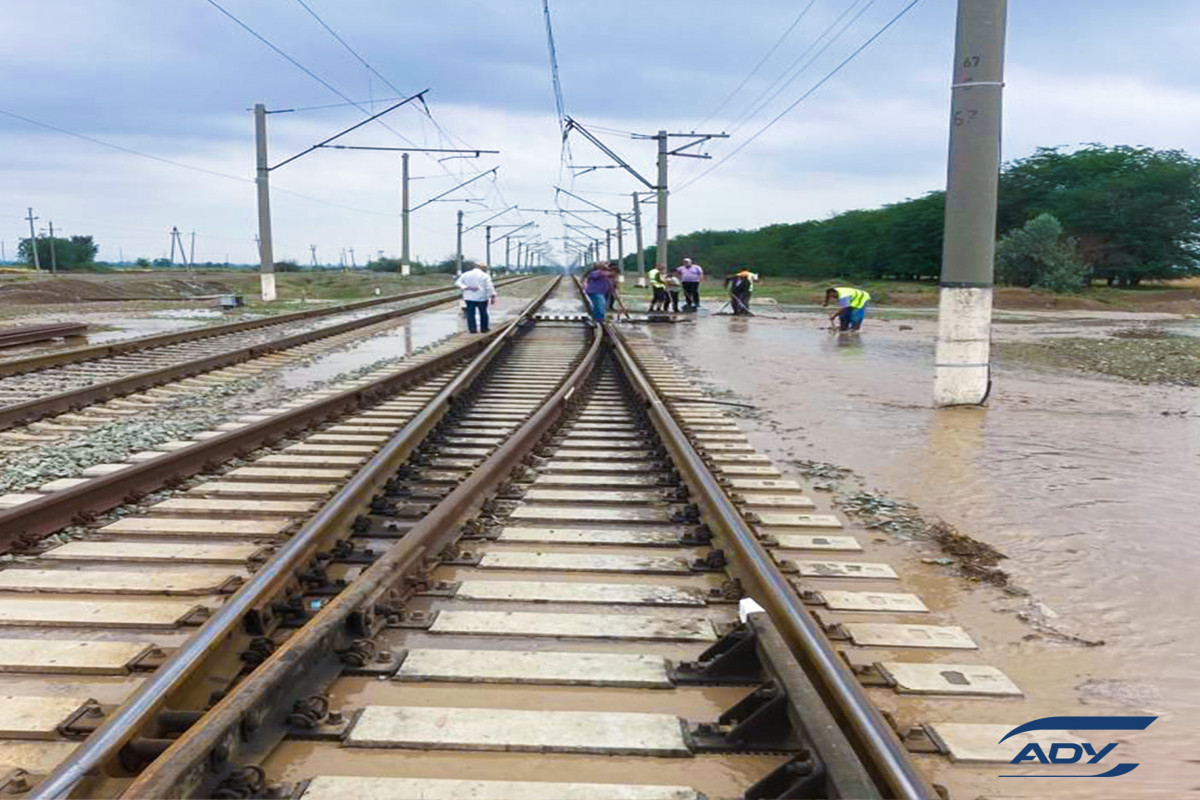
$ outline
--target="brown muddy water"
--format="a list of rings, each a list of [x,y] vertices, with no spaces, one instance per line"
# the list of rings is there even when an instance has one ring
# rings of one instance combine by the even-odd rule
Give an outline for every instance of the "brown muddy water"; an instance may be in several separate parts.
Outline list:
[[[1159,718],[1144,733],[1096,733],[1092,738],[1121,742],[1121,761],[1140,761],[1136,771],[1114,780],[989,780],[953,786],[958,797],[1178,797],[1200,788],[1200,683],[1197,663],[1200,599],[1200,512],[1195,498],[1200,476],[1200,391],[997,365],[988,407],[935,410],[931,405],[935,324],[931,319],[869,320],[860,337],[830,335],[818,315],[763,309],[780,319],[704,316],[682,324],[643,326],[631,335],[648,335],[677,355],[709,389],[759,408],[743,422],[754,444],[785,466],[806,458],[852,469],[867,487],[916,504],[925,516],[942,519],[1009,556],[1000,565],[1030,596],[1018,596],[951,576],[953,567],[926,565],[911,548],[894,566],[919,593],[938,591],[937,602],[984,647],[975,663],[991,663],[1006,671],[1027,694],[1018,702],[925,700],[929,720],[1015,724],[1053,714],[1096,715],[1158,714]],[[1127,314],[1096,318],[1033,316],[996,327],[996,341],[1055,336],[1093,336],[1129,324]],[[1104,645],[1086,646],[1019,621],[1019,611],[1057,630]],[[938,766],[938,779],[954,785],[954,767]]]

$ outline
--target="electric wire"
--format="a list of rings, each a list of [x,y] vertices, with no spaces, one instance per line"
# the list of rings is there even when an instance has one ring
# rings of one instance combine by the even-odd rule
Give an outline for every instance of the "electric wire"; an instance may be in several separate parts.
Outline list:
[[[131,148],[84,134],[79,133],[0,108],[0,114],[43,128],[129,155],[146,159],[183,169],[246,184],[255,184],[254,179],[197,166]],[[394,217],[396,214],[340,204],[273,185],[271,191],[292,196],[323,205],[371,215]]]
[[[778,49],[806,16],[817,0],[811,0],[809,2],[791,24],[768,50],[765,54],[741,81],[696,127],[701,128],[706,124],[724,108],[746,85],[758,72],[767,61]]]
[[[789,113],[811,96],[908,13],[913,8],[922,0],[912,0],[863,43],[781,112],[737,147],[703,172],[680,186],[676,191],[681,191],[697,182],[721,166],[756,140]]]
[[[738,124],[733,129],[731,133],[738,131],[753,118],[762,113],[776,98],[799,78],[869,10],[879,0],[867,0],[866,4],[819,47],[806,62],[802,64],[773,92]],[[851,4],[831,25],[821,36],[825,37],[850,11],[855,5]],[[820,42],[820,36],[813,44],[793,62],[792,67]]]

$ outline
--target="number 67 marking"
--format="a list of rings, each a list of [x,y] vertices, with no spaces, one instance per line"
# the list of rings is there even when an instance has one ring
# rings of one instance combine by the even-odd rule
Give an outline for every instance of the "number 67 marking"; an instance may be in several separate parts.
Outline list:
[[[972,110],[961,110],[956,112],[953,116],[953,124],[956,126],[961,126],[968,123],[978,116],[978,110],[970,109]]]

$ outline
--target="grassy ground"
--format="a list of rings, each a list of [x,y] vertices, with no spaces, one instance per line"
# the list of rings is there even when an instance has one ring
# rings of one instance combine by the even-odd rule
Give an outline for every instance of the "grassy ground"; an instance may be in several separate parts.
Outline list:
[[[1200,314],[1200,280],[1190,279],[1149,285],[1133,289],[1119,289],[1097,286],[1083,292],[1063,294],[1013,287],[998,287],[995,292],[995,306],[1000,309],[1017,310],[1041,309],[1052,310],[1150,311],[1185,314]],[[764,277],[755,287],[755,298],[773,298],[782,304],[801,305],[819,305],[823,299],[824,290],[831,285],[853,285],[864,289],[872,295],[872,301],[878,306],[935,307],[938,301],[938,288],[936,284],[899,281],[868,281],[860,283],[841,281],[808,281],[795,279]],[[719,283],[713,282],[705,287],[708,292],[720,291]]]

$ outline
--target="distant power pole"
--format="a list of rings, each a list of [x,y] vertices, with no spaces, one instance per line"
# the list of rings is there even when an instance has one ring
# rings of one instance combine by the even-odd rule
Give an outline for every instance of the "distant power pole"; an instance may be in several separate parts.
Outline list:
[[[410,239],[409,228],[410,206],[409,181],[409,153],[402,153],[401,157],[402,167],[402,198],[401,232],[402,236],[400,266],[400,272],[402,276],[409,276],[411,271],[410,262]]]
[[[351,269],[356,269],[356,263],[355,259],[354,248],[350,247],[348,250],[350,257],[350,263]]]
[[[485,228],[485,262],[490,266],[492,265],[491,258],[491,236],[492,226],[488,224]]]
[[[174,225],[170,233],[170,241],[171,245],[170,254],[170,265],[174,267],[175,261],[175,256],[176,238],[178,235],[178,229]]]
[[[316,244],[309,245],[310,246],[312,264],[313,268],[318,266],[316,251]]]
[[[612,261],[612,229],[605,229],[606,237],[606,261]]]
[[[55,274],[57,270],[54,232],[53,221],[48,221],[49,235],[49,240],[51,260],[51,272]]]
[[[1001,146],[1003,70],[1007,0],[958,0],[955,62],[953,72],[948,178],[945,205],[945,229],[935,362],[934,402],[937,407],[982,404],[990,389],[990,341],[997,206]]]
[[[346,271],[346,252],[343,248],[340,253],[340,266],[343,273],[347,272]]]
[[[457,212],[457,245],[456,249],[455,276],[461,275],[463,262],[462,244],[463,230],[463,212],[460,208]]]
[[[623,234],[623,218],[618,213],[617,218],[617,234],[618,264],[618,282],[624,282],[624,257]]]
[[[637,254],[637,266],[638,274],[637,287],[646,287],[645,256],[643,242],[643,236],[641,218],[640,204],[637,192],[632,193],[634,217],[635,234]]]
[[[2,240],[0,240],[0,263],[6,263],[7,261],[5,247],[5,242]]]
[[[189,271],[194,268],[195,262],[195,242],[196,232],[192,231],[190,235],[190,249],[188,261],[189,267]]]
[[[30,226],[30,248],[32,252],[32,260],[35,271],[40,271],[40,262],[38,252],[36,235],[34,225],[34,221],[40,218],[33,215],[33,209],[29,207],[27,219]]]
[[[658,168],[656,191],[657,215],[656,265],[661,274],[665,274],[667,266],[668,230],[667,200],[668,194],[667,186],[668,172],[668,136],[666,130],[660,130],[657,135],[658,149],[657,170]]]
[[[266,113],[265,104],[255,104],[256,169],[259,233],[259,246],[262,300],[268,303],[277,299],[274,270],[273,249],[270,213],[269,184],[269,168],[267,152],[266,123]]]

